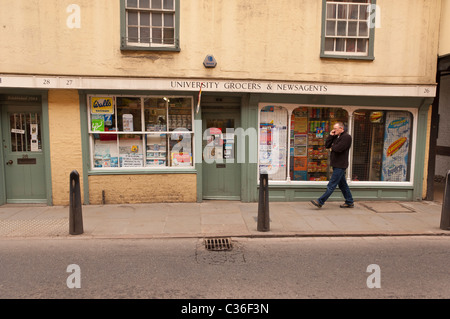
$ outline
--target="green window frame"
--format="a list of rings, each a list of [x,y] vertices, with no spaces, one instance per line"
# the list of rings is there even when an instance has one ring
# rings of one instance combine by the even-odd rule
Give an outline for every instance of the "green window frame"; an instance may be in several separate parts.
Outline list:
[[[359,0],[322,0],[322,26],[321,47],[320,58],[326,58],[356,60],[367,60],[371,61],[375,59],[374,54],[374,47],[375,27],[370,27],[365,24],[374,19],[373,13],[368,13],[365,9],[369,6],[376,7],[376,0],[367,0],[367,2]],[[361,17],[364,12],[366,17]]]
[[[179,29],[180,27],[180,0],[120,0],[120,7],[121,33],[120,31],[121,50],[154,51],[180,51]]]

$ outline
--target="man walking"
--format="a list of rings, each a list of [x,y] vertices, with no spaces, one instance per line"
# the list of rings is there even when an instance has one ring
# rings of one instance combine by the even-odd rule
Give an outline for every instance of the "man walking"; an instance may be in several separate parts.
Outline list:
[[[350,190],[346,180],[346,170],[349,165],[348,159],[349,155],[349,151],[352,143],[352,138],[344,129],[344,124],[340,122],[335,124],[332,130],[326,140],[326,148],[331,150],[330,164],[333,168],[333,173],[328,183],[326,192],[317,200],[312,200],[311,203],[316,207],[321,208],[334,191],[338,185],[345,199],[345,203],[339,207],[344,208],[354,208],[354,201]]]

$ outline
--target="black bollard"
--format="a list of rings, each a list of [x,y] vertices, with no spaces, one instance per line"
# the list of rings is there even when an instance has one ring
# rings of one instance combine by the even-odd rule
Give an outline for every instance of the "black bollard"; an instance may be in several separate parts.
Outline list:
[[[445,186],[444,190],[443,199],[440,228],[443,230],[450,230],[450,171],[448,171],[446,178]]]
[[[261,173],[260,176],[259,194],[258,215],[257,230],[261,232],[266,232],[270,230],[269,204],[268,180],[268,174]]]
[[[69,233],[72,235],[78,235],[83,234],[84,230],[83,229],[82,208],[81,201],[80,178],[79,173],[75,170],[70,173],[70,192],[69,225]]]

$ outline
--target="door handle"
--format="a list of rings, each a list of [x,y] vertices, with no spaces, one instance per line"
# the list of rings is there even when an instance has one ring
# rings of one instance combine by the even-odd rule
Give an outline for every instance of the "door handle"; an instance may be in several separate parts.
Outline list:
[[[14,161],[10,160],[5,164],[10,165],[14,164],[13,163],[13,162]]]

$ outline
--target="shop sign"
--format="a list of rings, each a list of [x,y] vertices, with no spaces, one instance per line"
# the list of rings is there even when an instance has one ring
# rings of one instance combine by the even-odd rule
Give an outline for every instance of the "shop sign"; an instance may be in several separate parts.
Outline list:
[[[91,113],[96,114],[113,114],[114,112],[113,98],[93,97],[91,101],[92,101],[91,109]]]
[[[0,74],[0,87],[12,88],[79,89],[83,90],[96,89],[112,90],[118,88],[125,90],[190,91],[197,91],[226,92],[261,93],[288,94],[340,95],[359,96],[390,96],[413,97],[436,97],[436,85],[398,85],[364,84],[321,83],[287,82],[281,81],[237,80],[185,79],[178,78],[172,79],[146,78],[128,78],[110,77],[106,78],[84,77],[59,77],[51,76],[43,77]],[[113,100],[109,98],[92,98],[93,113],[105,113],[113,111]]]

